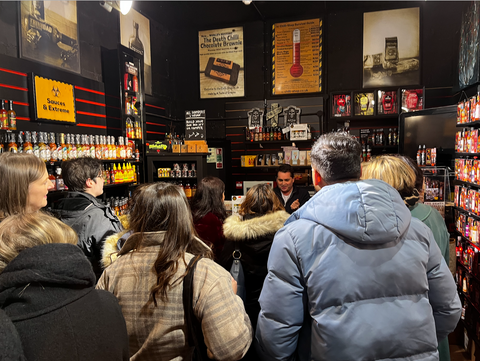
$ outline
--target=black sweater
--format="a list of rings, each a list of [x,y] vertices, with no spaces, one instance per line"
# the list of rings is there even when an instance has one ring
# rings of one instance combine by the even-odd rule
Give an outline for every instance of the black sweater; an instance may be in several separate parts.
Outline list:
[[[78,246],[67,244],[48,244],[27,249],[21,252],[14,260],[10,262],[0,275],[0,306],[10,318],[19,334],[27,360],[43,361],[60,360],[74,361],[79,360],[129,360],[128,339],[126,325],[117,300],[114,295],[105,291],[94,289],[95,277],[90,264]]]

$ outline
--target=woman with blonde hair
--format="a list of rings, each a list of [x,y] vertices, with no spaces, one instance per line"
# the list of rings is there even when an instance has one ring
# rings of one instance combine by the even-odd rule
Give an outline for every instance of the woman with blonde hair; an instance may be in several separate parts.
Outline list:
[[[409,209],[412,216],[422,221],[425,225],[429,227],[433,234],[447,265],[449,264],[449,241],[450,235],[446,226],[443,218],[437,210],[429,206],[419,202],[419,189],[415,188],[422,186],[422,172],[413,160],[405,156],[397,155],[399,156],[381,156],[362,164],[362,179],[377,179],[382,180],[394,187],[400,194],[406,205]],[[438,344],[439,358],[440,361],[450,361],[450,356],[449,352],[448,337],[443,340],[439,340]]]
[[[45,163],[37,157],[31,154],[20,154],[8,152],[0,155],[0,221],[7,216],[25,212],[28,213],[36,212],[47,205],[47,195],[49,190],[53,188],[53,185],[49,179]]]
[[[201,325],[204,340],[212,359],[221,360],[238,360],[244,356],[252,340],[252,329],[241,300],[234,292],[234,285],[230,274],[212,260],[213,256],[211,249],[196,236],[188,201],[182,189],[176,185],[160,182],[141,186],[136,189],[131,200],[128,217],[131,234],[123,245],[116,258],[104,271],[96,287],[112,292],[118,299],[127,323],[127,327],[130,343],[130,360],[191,360],[194,349],[189,341],[191,326],[184,321],[188,314],[193,314],[192,320],[197,319]],[[193,293],[193,309],[184,309],[183,302],[184,283],[194,264]],[[104,253],[104,262],[108,263],[109,255]]]
[[[55,218],[41,212],[20,213],[5,218],[0,224],[0,307],[6,314],[18,333],[26,360],[128,360],[128,342],[125,321],[117,301],[113,295],[105,291],[95,290],[95,277],[90,264],[77,244],[77,235],[71,228]]]
[[[249,189],[239,211],[239,215],[233,215],[227,218],[224,224],[223,229],[226,240],[219,263],[228,270],[232,267],[234,253],[240,257],[245,277],[245,287],[246,291],[245,308],[255,330],[260,307],[258,301],[267,272],[267,261],[275,233],[279,230],[290,215],[287,213],[269,184],[265,183],[256,185]],[[245,359],[258,360],[252,347]]]

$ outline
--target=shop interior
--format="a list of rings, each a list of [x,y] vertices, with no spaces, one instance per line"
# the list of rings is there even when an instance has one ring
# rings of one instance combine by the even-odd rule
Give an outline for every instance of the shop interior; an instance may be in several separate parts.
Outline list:
[[[0,97],[5,118],[0,131],[0,151],[24,151],[29,147],[45,161],[56,190],[49,193],[49,202],[62,197],[65,191],[59,170],[62,159],[87,156],[103,159],[104,193],[100,198],[122,215],[134,188],[145,182],[170,181],[183,187],[188,198],[194,194],[197,181],[208,175],[224,180],[226,204],[231,213],[249,188],[261,181],[276,185],[276,168],[283,163],[295,166],[295,183],[314,194],[310,157],[311,146],[321,134],[339,130],[348,132],[362,142],[364,162],[379,154],[404,153],[425,167],[425,202],[440,210],[451,227],[453,270],[466,311],[450,343],[458,346],[460,357],[475,359],[475,350],[480,341],[480,270],[478,261],[479,239],[468,232],[480,221],[480,207],[475,208],[480,192],[480,178],[476,176],[480,115],[479,94],[480,75],[478,45],[479,23],[476,3],[450,1],[235,1],[134,1],[131,10],[123,16],[119,2],[78,1],[69,3],[0,1]],[[379,17],[398,19],[395,10],[414,15],[408,22],[398,21],[397,34],[383,33],[380,46],[369,46],[375,39],[368,24],[383,24]],[[415,39],[413,54],[403,56],[402,34],[409,34]],[[15,124],[8,121],[14,111]]]

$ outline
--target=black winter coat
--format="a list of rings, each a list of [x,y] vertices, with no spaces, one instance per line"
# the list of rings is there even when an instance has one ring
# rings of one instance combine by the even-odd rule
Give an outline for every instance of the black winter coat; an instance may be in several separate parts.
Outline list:
[[[23,351],[27,360],[44,361],[86,361],[129,360],[128,338],[125,321],[117,300],[114,295],[108,292],[94,289],[95,279],[91,266],[79,248],[69,244],[47,244],[23,250],[14,260],[10,262],[0,275],[0,305],[15,326],[23,346]]]
[[[245,277],[246,298],[245,303],[245,309],[250,318],[254,331],[255,329],[260,308],[258,301],[263,285],[264,280],[267,274],[267,263],[270,250],[275,233],[281,228],[286,220],[290,215],[284,211],[279,211],[265,215],[245,215],[243,221],[239,216],[235,215],[229,217],[224,221],[223,229],[226,240],[219,262],[223,267],[229,271],[233,262],[233,252],[238,245],[241,255],[241,261]]]
[[[52,204],[52,211],[55,216],[75,230],[78,236],[78,245],[83,251],[91,263],[97,279],[100,277],[103,270],[100,264],[103,245],[107,237],[123,230],[121,223],[109,207],[101,203],[93,196],[83,192],[69,192],[66,197]]]

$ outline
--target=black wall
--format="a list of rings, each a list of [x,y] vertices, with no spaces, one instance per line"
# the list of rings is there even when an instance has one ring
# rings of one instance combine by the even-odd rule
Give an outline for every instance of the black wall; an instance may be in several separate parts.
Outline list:
[[[455,103],[452,89],[456,68],[461,12],[466,3],[449,1],[387,2],[331,2],[255,1],[256,8],[236,2],[191,2],[134,2],[134,7],[150,19],[152,60],[153,95],[166,109],[166,115],[183,120],[185,109],[206,109],[208,118],[225,117],[225,102],[235,100],[251,100],[276,99],[270,95],[270,29],[273,22],[320,17],[324,19],[324,96],[332,91],[362,89],[363,12],[417,6],[421,8],[421,53],[422,83],[426,88],[426,107]],[[246,97],[241,99],[199,100],[198,47],[198,30],[244,25],[245,51]],[[114,49],[119,41],[119,13],[114,10],[109,14],[97,2],[77,1],[81,62],[81,75],[92,80],[102,81],[101,66],[101,48]],[[0,6],[0,53],[14,57],[18,56],[18,2],[1,1]],[[304,94],[310,98],[316,94]]]

